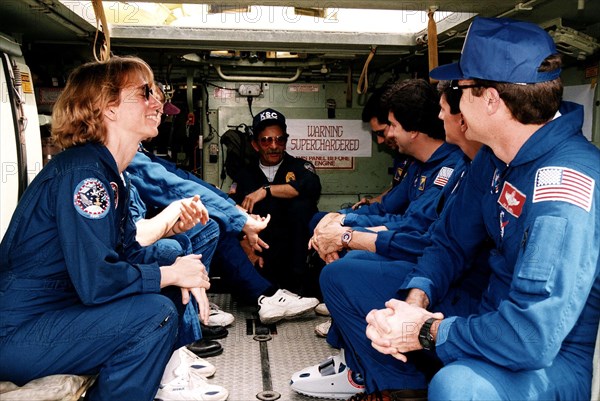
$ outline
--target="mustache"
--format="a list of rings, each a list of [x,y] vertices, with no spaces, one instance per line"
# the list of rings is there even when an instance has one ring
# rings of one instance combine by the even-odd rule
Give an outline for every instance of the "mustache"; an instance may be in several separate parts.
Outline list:
[[[283,153],[284,152],[278,151],[267,151],[266,154],[269,155],[273,154],[274,155],[279,155]]]

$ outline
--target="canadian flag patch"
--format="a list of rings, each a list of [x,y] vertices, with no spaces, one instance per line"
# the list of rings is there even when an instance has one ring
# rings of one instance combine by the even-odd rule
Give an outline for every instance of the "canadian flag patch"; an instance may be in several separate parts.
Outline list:
[[[526,199],[526,195],[524,194],[507,181],[503,185],[502,191],[497,201],[506,211],[512,215],[517,218],[521,215],[523,207],[525,203]]]

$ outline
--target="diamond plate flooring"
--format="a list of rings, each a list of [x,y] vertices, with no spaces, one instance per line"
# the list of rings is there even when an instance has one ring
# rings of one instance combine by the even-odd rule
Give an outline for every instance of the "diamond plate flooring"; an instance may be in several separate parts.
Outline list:
[[[224,351],[220,356],[205,358],[217,367],[217,372],[208,382],[223,386],[230,391],[228,401],[274,400],[271,393],[260,394],[269,382],[263,378],[261,363],[261,342],[254,339],[254,334],[266,334],[270,331],[271,340],[265,341],[269,362],[270,382],[273,391],[280,394],[279,401],[314,401],[318,399],[297,394],[290,389],[289,380],[293,373],[308,366],[318,363],[331,355],[335,355],[339,352],[327,344],[324,338],[317,337],[314,332],[314,327],[328,318],[312,314],[298,319],[281,321],[276,324],[266,327],[259,324],[257,313],[257,307],[240,305],[227,294],[209,294],[210,300],[218,305],[225,311],[231,313],[236,317],[234,323],[228,327],[229,335],[225,338],[218,341],[223,345]]]

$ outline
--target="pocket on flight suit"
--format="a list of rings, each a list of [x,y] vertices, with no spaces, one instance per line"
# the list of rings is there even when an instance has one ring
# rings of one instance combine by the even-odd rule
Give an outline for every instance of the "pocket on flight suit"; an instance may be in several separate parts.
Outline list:
[[[516,265],[518,270],[514,282],[514,287],[524,293],[544,296],[549,295],[554,287],[553,272],[556,264],[561,258],[566,232],[567,220],[561,217],[551,216],[541,216],[536,218],[532,226],[525,231]]]

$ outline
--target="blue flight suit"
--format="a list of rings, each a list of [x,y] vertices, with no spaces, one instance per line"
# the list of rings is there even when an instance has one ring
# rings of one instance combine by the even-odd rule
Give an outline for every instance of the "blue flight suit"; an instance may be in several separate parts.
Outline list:
[[[413,159],[409,156],[402,154],[397,154],[393,160],[393,169],[394,173],[393,175],[392,186],[394,187],[402,182],[406,175],[408,167]]]
[[[389,223],[390,229],[377,232],[377,238],[375,244],[377,254],[390,259],[399,259],[416,263],[418,257],[422,255],[424,249],[431,244],[431,237],[432,229],[444,208],[451,204],[451,200],[472,161],[461,152],[460,157],[456,162],[451,176],[441,189],[433,204],[428,198],[420,214],[417,206],[422,204],[422,197],[410,204],[405,218],[394,223]],[[432,224],[428,227],[422,222],[432,220]],[[418,224],[412,224],[415,220]],[[422,231],[425,226],[426,232]]]
[[[421,236],[425,234],[434,220],[438,218],[439,213],[437,209],[439,199],[448,181],[454,177],[454,169],[457,163],[461,163],[464,156],[460,148],[444,142],[425,163],[414,161],[409,165],[406,178],[383,197],[382,202],[364,206],[354,212],[347,214],[344,221],[344,226],[357,227],[370,227],[384,225],[387,229],[376,233],[377,237],[375,243],[376,253],[387,258],[407,257],[406,251],[406,243],[414,246],[411,261],[416,261],[422,250]]]
[[[353,353],[348,351],[357,338],[363,339],[366,326],[364,317],[372,309],[380,308],[389,299],[397,296],[397,289],[427,247],[431,245],[432,235],[442,220],[438,217],[424,234],[409,230],[391,232],[394,240],[396,257],[391,258],[367,251],[352,250],[342,258],[326,266],[321,275],[321,283],[328,307],[334,317],[327,338],[328,343],[337,348],[346,348],[346,360],[353,366],[359,366]],[[472,300],[479,298],[489,278],[489,267],[486,259],[489,254],[489,247],[483,247],[472,267],[459,284],[455,284],[452,289],[453,310],[473,313],[477,311],[478,304]],[[440,194],[435,210],[439,217],[447,211],[452,205],[471,163],[467,156],[463,156],[457,163],[449,180]],[[342,327],[346,327],[346,319],[356,326],[351,335],[345,338],[341,335],[347,329],[340,329],[337,323],[341,322]],[[341,305],[344,309],[340,317],[337,312]],[[424,377],[419,381],[425,386]]]
[[[401,183],[407,175],[409,166],[415,161],[411,156],[408,156],[403,154],[399,154],[393,159],[394,163],[393,167],[394,173],[392,183],[392,188],[395,187]],[[309,223],[309,232],[313,233],[315,228],[323,217],[329,213],[327,212],[316,212],[312,217]],[[346,208],[338,211],[338,213],[347,214],[353,213],[355,209],[350,208]],[[361,205],[359,209],[363,207],[365,205]]]
[[[177,310],[172,301],[160,294],[161,274],[157,263],[143,263],[144,251],[135,240],[135,226],[129,215],[128,189],[119,173],[114,159],[104,145],[90,143],[65,150],[50,161],[28,187],[18,205],[0,247],[0,354],[3,362],[0,366],[0,380],[8,380],[21,385],[33,379],[53,374],[98,375],[96,382],[87,392],[88,400],[152,400],[155,394],[177,337]]]
[[[397,229],[404,226],[417,227],[424,232],[429,226],[432,220],[422,217],[435,213],[436,202],[442,189],[452,173],[454,166],[463,154],[459,147],[443,142],[426,162],[413,161],[409,166],[405,179],[383,196],[381,202],[365,205],[347,215],[344,221],[344,225],[350,227],[372,227],[385,225],[389,229]]]
[[[343,225],[350,226],[359,231],[370,231],[368,227],[384,225],[390,229],[376,232],[375,252],[359,251],[342,252],[343,258],[373,260],[382,262],[402,256],[413,263],[429,243],[426,234],[432,223],[439,217],[438,204],[443,191],[449,186],[445,184],[455,178],[454,167],[461,164],[464,154],[457,146],[446,143],[442,143],[425,163],[412,159],[407,162],[406,174],[401,182],[384,195],[382,202],[363,206],[355,211],[349,209],[339,210],[346,214]],[[322,216],[314,216],[311,224],[316,225]],[[333,267],[328,267],[329,272],[340,263],[339,259]]]
[[[208,271],[216,248],[217,240],[219,236],[219,226],[214,220],[210,219],[205,225],[199,224],[195,226],[187,232],[158,240],[155,244],[148,246],[147,253],[152,253],[151,257],[161,265],[165,265],[172,264],[177,257],[192,254],[201,254],[203,263]],[[131,183],[130,191],[131,195],[130,200],[131,213],[133,221],[136,222],[141,219],[146,218],[147,213],[147,209],[146,205],[139,195],[139,190]]]
[[[141,198],[148,206],[161,209],[167,206],[174,201],[193,196],[197,194],[201,196],[202,203],[207,207],[211,218],[219,222],[221,230],[237,234],[242,231],[247,219],[247,215],[235,207],[235,203],[228,195],[189,172],[177,168],[175,164],[145,151],[142,147],[136,154],[126,171],[130,174],[131,181],[137,188]]]
[[[210,220],[204,225],[198,224],[186,232],[161,239],[146,247],[146,257],[164,266],[173,264],[177,257],[193,254],[202,255],[202,261],[208,273],[210,269],[210,264],[217,245],[219,234],[219,226],[214,220]],[[202,338],[201,326],[198,316],[198,306],[197,301],[193,296],[185,306],[176,300],[181,297],[181,292],[178,287],[164,289],[162,293],[172,299],[178,308],[179,318],[178,340],[175,346],[177,348],[194,342]],[[131,215],[134,222],[146,217],[147,209],[145,204],[141,199],[135,186],[130,183],[130,201]]]
[[[457,190],[467,172],[471,162],[466,155],[462,154],[462,158],[460,158],[454,166],[453,172],[451,176],[439,193],[435,202],[435,207],[429,207],[427,211],[433,221],[427,230],[423,233],[420,229],[413,228],[408,225],[401,227],[397,230],[377,231],[376,249],[377,247],[376,256],[372,252],[353,250],[348,252],[345,257],[350,258],[373,260],[401,260],[416,263],[418,258],[422,255],[425,248],[431,245],[431,237],[436,225],[439,224],[439,217],[444,209],[450,206]]]
[[[429,386],[429,399],[589,399],[594,348],[600,313],[600,190],[597,185],[600,178],[600,151],[587,141],[581,132],[584,111],[581,106],[563,101],[559,116],[539,129],[528,139],[508,166],[486,148],[479,152],[456,198],[432,237],[433,243],[399,287],[399,295],[411,288],[420,288],[428,294],[433,310],[441,310],[448,317],[440,323],[436,344],[436,355],[445,365],[434,377]],[[492,274],[479,303],[478,314],[446,313],[452,298],[446,289],[463,274],[468,262],[484,241],[489,239],[494,243],[489,260]],[[403,364],[372,349],[363,335],[363,339],[354,338],[353,351],[360,355],[361,363],[370,378],[370,388],[413,388],[424,383],[412,364]]]
[[[219,238],[212,264],[219,267],[219,274],[232,290],[245,301],[255,302],[260,295],[274,293],[277,288],[257,272],[240,245],[237,237],[246,223],[248,215],[235,206],[235,202],[226,194],[200,179],[193,174],[178,168],[173,163],[147,152],[141,147],[126,170],[137,190],[141,199],[146,205],[156,209],[162,209],[174,201],[191,197],[198,194],[209,212],[210,217],[219,224]]]

